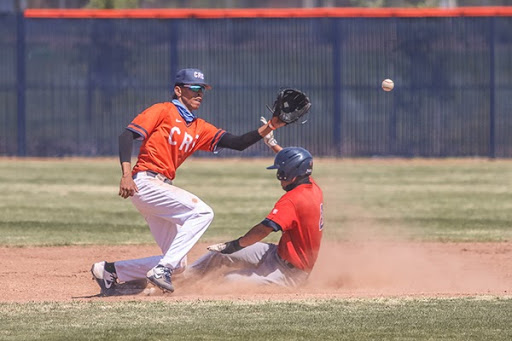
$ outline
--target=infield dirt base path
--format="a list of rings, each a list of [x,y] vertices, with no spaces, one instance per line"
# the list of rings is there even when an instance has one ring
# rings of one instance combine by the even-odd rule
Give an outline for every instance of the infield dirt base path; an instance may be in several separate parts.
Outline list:
[[[110,297],[97,297],[99,288],[90,273],[91,264],[103,260],[110,261],[151,256],[159,253],[157,246],[93,246],[0,248],[2,263],[0,278],[0,302],[28,302],[90,300],[118,301],[123,300],[166,300],[231,299],[249,300],[256,299],[294,299],[338,297],[347,298],[409,296],[420,297],[493,295],[498,296],[510,296],[512,289],[512,242],[492,243],[462,243],[358,242],[334,243],[324,242],[317,264],[306,287],[298,289],[288,289],[268,287],[250,287],[240,284],[227,284],[214,277],[193,283],[185,282],[177,276],[175,280],[176,292],[163,295],[158,292],[149,296],[143,292],[129,295]],[[206,250],[206,244],[197,244],[189,255],[189,262],[194,261]]]

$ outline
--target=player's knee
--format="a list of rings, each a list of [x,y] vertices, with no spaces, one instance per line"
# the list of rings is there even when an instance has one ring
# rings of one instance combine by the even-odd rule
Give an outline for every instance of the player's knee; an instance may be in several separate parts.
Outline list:
[[[198,211],[198,214],[201,218],[203,220],[208,223],[208,224],[212,222],[214,217],[214,213],[212,208],[206,204],[203,203]]]
[[[211,223],[212,219],[213,221],[214,216],[214,212],[212,208],[210,206],[206,205],[207,209],[205,212],[205,214]]]

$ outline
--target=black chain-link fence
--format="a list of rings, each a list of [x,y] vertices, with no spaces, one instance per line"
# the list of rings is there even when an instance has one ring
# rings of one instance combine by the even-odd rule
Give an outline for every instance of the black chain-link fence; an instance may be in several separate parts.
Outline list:
[[[264,105],[271,105],[279,87],[297,87],[307,92],[313,103],[308,122],[279,129],[276,137],[283,146],[301,145],[316,155],[333,156],[421,156],[426,157],[469,156],[512,157],[512,29],[512,17],[346,18],[316,18],[176,19],[59,19],[25,18],[11,14],[2,14],[0,21],[0,155],[53,156],[76,155],[117,155],[117,137],[134,116],[153,103],[170,100],[171,82],[176,71],[183,67],[196,67],[202,69],[214,89],[207,93],[198,115],[236,135],[258,127],[260,115],[271,116]],[[220,155],[268,156],[269,152],[261,143],[241,153],[224,151]],[[393,78],[396,88],[391,92],[383,92],[379,87],[384,78]]]

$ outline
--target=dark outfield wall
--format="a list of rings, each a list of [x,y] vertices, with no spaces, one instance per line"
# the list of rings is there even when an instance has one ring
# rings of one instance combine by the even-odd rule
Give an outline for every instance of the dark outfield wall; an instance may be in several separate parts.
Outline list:
[[[270,116],[264,105],[272,103],[279,87],[290,86],[306,90],[314,104],[307,124],[286,127],[276,133],[280,144],[304,146],[316,155],[335,156],[421,156],[425,157],[468,156],[512,157],[512,24],[512,17],[323,18],[170,19],[42,19],[2,14],[0,23],[0,155],[54,156],[75,155],[117,155],[117,136],[136,114],[153,103],[168,100],[174,73],[181,67],[199,67],[215,89],[208,93],[198,115],[236,135],[258,127],[260,115]],[[244,156],[271,155],[262,143],[243,151]],[[392,92],[381,91],[380,84],[385,77],[393,79],[396,87]],[[240,155],[224,150],[221,155]]]

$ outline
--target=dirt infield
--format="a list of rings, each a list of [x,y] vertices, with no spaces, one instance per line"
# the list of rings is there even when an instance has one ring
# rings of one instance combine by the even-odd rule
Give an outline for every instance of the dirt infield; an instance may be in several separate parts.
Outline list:
[[[185,284],[177,277],[175,282],[176,291],[172,294],[149,296],[143,293],[112,297],[95,297],[99,290],[89,271],[92,263],[106,259],[110,261],[148,256],[158,254],[157,246],[85,246],[26,248],[0,248],[2,263],[0,279],[0,302],[26,302],[88,300],[185,300],[208,299],[292,299],[338,297],[348,298],[371,297],[415,296],[435,297],[440,296],[462,296],[485,295],[510,296],[512,289],[512,242],[496,243],[457,243],[359,242],[331,243],[327,242],[323,244],[319,260],[307,286],[299,289],[280,289],[267,287],[253,288],[226,284],[217,279]],[[189,261],[195,260],[205,249],[206,244],[198,244],[189,255]]]

